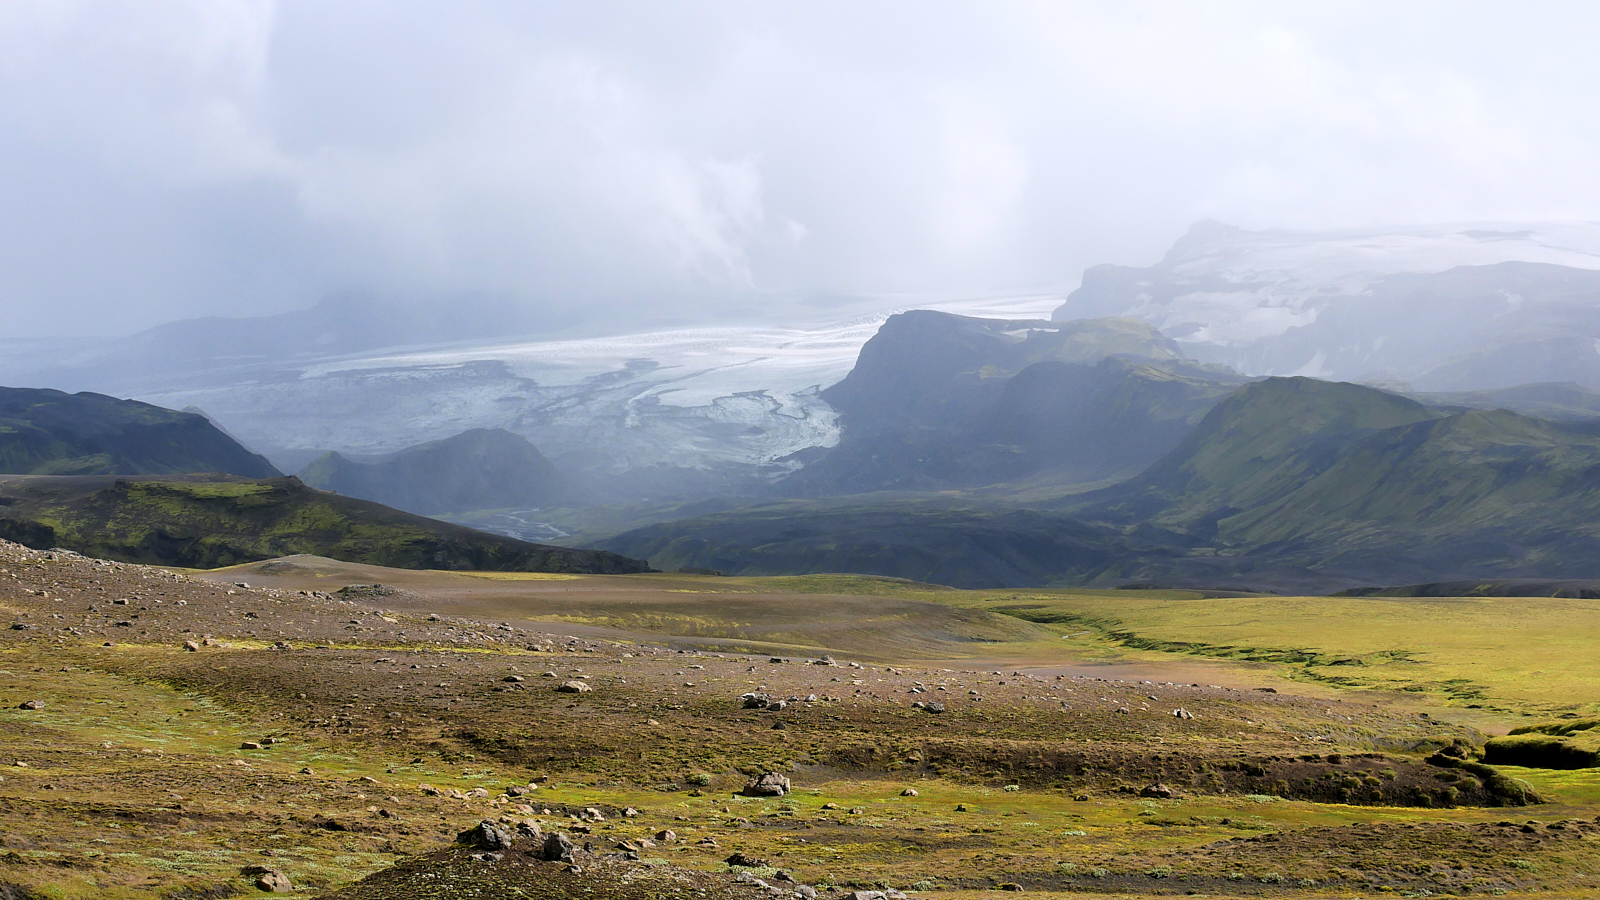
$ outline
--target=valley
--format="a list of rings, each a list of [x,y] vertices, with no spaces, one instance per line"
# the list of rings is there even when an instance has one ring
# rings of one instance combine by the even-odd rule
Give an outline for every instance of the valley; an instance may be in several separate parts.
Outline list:
[[[16,900],[206,900],[280,892],[336,900],[466,897],[895,900],[909,894],[963,900],[1025,892],[1047,896],[1590,896],[1600,884],[1600,693],[1589,651],[1600,637],[1600,395],[1585,304],[1595,278],[1584,227],[1297,235],[1199,224],[1155,267],[1092,269],[1052,320],[1055,298],[1028,295],[896,310],[847,306],[797,322],[487,342],[478,324],[419,319],[448,343],[396,344],[416,323],[364,335],[349,299],[265,320],[184,322],[57,360],[59,382],[142,373],[130,392],[183,410],[103,394],[17,387],[0,399],[0,799],[0,897]],[[1458,304],[1462,320],[1425,354],[1337,343],[1397,301]],[[228,336],[229,353],[163,357],[176,337]],[[306,322],[331,329],[324,349],[293,344]]]

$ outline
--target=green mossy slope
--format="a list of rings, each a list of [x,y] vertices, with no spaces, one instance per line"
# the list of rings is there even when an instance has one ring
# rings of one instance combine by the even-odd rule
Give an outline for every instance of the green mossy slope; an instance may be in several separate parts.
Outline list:
[[[294,554],[313,554],[346,561],[403,568],[602,573],[644,572],[646,564],[603,551],[576,550],[529,543],[412,515],[369,502],[311,489],[292,477],[263,480],[175,478],[161,479],[25,477],[0,480],[0,536],[39,548],[58,546],[101,558],[196,568],[212,568]]]

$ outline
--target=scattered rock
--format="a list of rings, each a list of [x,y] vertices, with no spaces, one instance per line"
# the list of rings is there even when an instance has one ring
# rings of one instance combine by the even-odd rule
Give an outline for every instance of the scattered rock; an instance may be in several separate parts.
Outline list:
[[[744,796],[761,797],[780,797],[786,795],[791,789],[791,781],[786,777],[776,772],[769,772],[763,774],[747,783],[741,792]]]
[[[741,696],[742,709],[765,709],[772,700],[765,694],[750,692]]]
[[[734,866],[748,868],[763,868],[768,866],[769,864],[766,860],[754,857],[748,856],[741,851],[738,851],[726,858],[725,861],[729,866]]]
[[[184,650],[190,652],[198,652],[200,645],[197,641],[191,640],[187,640],[182,645]]]
[[[541,856],[545,861],[564,862],[572,862],[576,846],[565,834],[558,832],[553,832],[545,838]]]
[[[46,706],[43,700],[33,699],[20,703],[17,708],[28,710],[37,710],[42,709]]]
[[[946,711],[946,707],[943,703],[935,701],[930,701],[923,704],[923,709],[930,714],[941,714]]]
[[[396,589],[386,585],[374,583],[375,584],[352,584],[339,589],[335,593],[346,599],[360,597],[375,597],[392,595],[398,593]]]
[[[564,682],[557,687],[558,692],[575,694],[588,692],[592,690],[591,686],[582,681],[572,680]]]
[[[244,866],[240,871],[246,877],[255,876],[254,885],[263,892],[278,893],[288,893],[294,890],[292,883],[288,876],[279,870],[257,864]]]
[[[1163,799],[1174,799],[1178,794],[1170,787],[1164,784],[1156,783],[1144,787],[1140,792],[1140,797]]]
[[[513,839],[510,833],[495,821],[486,818],[472,828],[459,834],[458,841],[481,850],[496,851],[508,849],[512,846]]]
[[[676,841],[677,837],[677,833],[669,829],[665,829],[657,832],[653,838],[660,843],[671,843]]]
[[[512,674],[504,677],[502,681],[506,683],[522,683],[526,680],[523,676]]]
[[[919,796],[919,792],[916,789],[908,787],[901,792],[900,796],[905,797],[914,797]]]
[[[261,743],[253,741],[245,741],[240,744],[240,749],[245,750],[259,750],[263,749],[263,745]]]
[[[1173,710],[1172,714],[1175,718],[1187,720],[1195,718],[1188,711],[1182,708]]]

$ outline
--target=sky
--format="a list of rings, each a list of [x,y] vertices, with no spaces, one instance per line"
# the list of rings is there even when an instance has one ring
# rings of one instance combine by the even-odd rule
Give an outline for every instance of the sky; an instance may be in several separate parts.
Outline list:
[[[1591,52],[1600,6],[1590,3],[1358,2],[829,2],[539,2],[368,0],[8,0],[0,5],[0,338],[124,334],[185,316],[278,314],[348,291],[386,301],[443,303],[489,295],[561,321],[716,320],[869,296],[979,295],[1071,289],[1087,265],[1152,263],[1193,220],[1210,217],[1249,228],[1367,227],[1439,221],[1600,220],[1600,55]]]

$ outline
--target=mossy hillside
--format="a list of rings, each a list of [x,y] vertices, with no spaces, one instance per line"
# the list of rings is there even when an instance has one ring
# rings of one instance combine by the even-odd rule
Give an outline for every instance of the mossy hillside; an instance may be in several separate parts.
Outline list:
[[[643,564],[608,553],[537,545],[407,514],[372,503],[310,489],[291,477],[261,481],[185,479],[30,479],[0,483],[0,493],[7,502],[0,523],[0,534],[37,547],[61,546],[98,557],[194,568],[211,568],[299,553],[400,568],[420,568],[610,572],[642,571]]]
[[[56,475],[151,475],[209,472],[264,478],[280,475],[265,459],[248,451],[202,416],[87,392],[74,394],[42,389],[0,388],[0,473]]]
[[[1500,410],[1471,412],[1384,431],[1368,437],[1327,470],[1275,506],[1242,513],[1221,523],[1221,538],[1237,543],[1262,544],[1293,538],[1349,545],[1358,542],[1362,532],[1405,530],[1422,536],[1437,535],[1442,539],[1469,532],[1505,529],[1527,533],[1542,529],[1559,530],[1593,539],[1596,531],[1589,525],[1600,511],[1600,490],[1592,476],[1600,462],[1600,432],[1591,425],[1555,423]]]
[[[1069,504],[1074,507],[1090,506],[1096,515],[1114,518],[1152,512],[1162,524],[1189,529],[1216,518],[1217,509],[1246,510],[1279,498],[1336,462],[1347,446],[1376,431],[1425,421],[1442,415],[1411,400],[1364,386],[1293,377],[1271,378],[1243,386],[1216,405],[1174,450],[1129,483]]]

